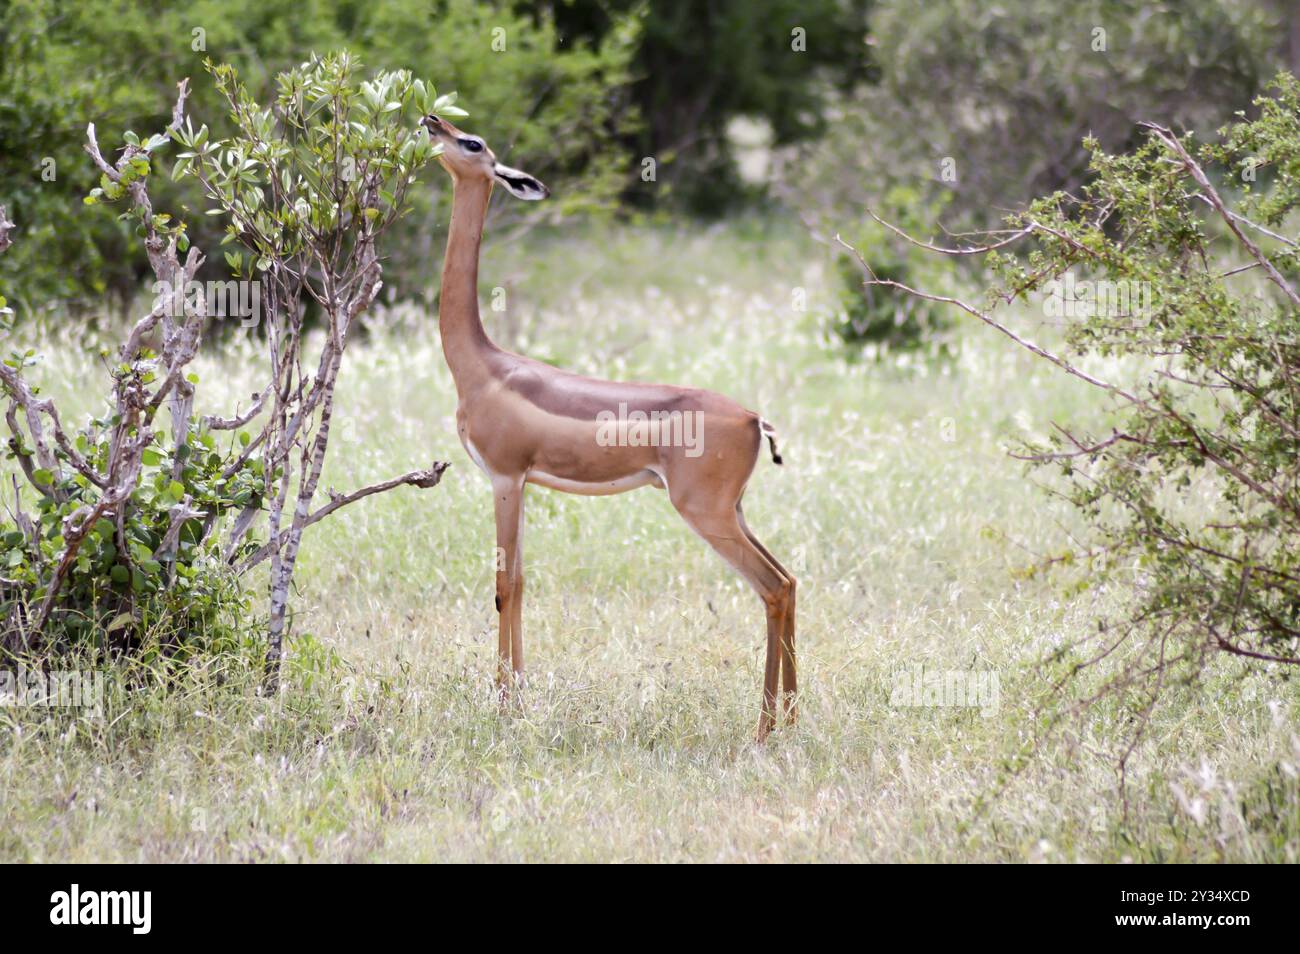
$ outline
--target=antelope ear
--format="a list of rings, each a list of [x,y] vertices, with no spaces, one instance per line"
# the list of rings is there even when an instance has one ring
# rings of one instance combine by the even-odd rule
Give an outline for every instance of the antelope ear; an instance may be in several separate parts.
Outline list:
[[[529,201],[534,201],[546,198],[549,194],[547,187],[535,178],[519,170],[496,163],[494,169],[494,177],[513,195],[518,198]]]

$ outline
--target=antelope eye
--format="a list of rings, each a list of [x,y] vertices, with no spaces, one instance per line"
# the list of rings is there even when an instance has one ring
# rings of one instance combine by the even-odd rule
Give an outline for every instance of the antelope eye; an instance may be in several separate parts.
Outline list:
[[[482,144],[474,140],[468,139],[462,139],[460,142],[463,148],[470,152],[475,153],[481,152],[483,148]]]

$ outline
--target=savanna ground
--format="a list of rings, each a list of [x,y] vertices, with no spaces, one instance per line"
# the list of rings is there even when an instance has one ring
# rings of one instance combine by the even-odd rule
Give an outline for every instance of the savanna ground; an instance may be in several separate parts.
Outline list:
[[[0,708],[0,859],[31,861],[409,861],[503,860],[734,861],[1295,861],[1300,848],[1296,685],[1225,659],[1197,686],[1171,688],[1129,764],[1124,804],[1114,763],[1135,727],[1134,706],[1105,699],[1031,750],[1048,676],[1037,662],[1055,645],[1088,631],[1113,593],[1063,597],[1059,583],[1023,569],[1069,544],[1073,514],[1038,488],[1004,446],[1057,420],[1096,420],[1100,398],[983,327],[964,327],[959,359],[940,363],[856,360],[831,333],[828,253],[796,230],[753,218],[711,230],[623,229],[527,238],[484,253],[485,321],[498,342],[585,373],[713,387],[760,411],[780,429],[785,466],[761,458],[745,502],[750,526],[799,577],[800,722],[755,745],[764,638],[759,601],[679,520],[660,491],[589,500],[530,487],[527,498],[525,648],[530,674],[522,714],[503,718],[490,691],[495,658],[492,516],[487,488],[453,434],[454,394],[430,313],[408,306],[385,313],[344,366],[329,483],[342,491],[441,459],[454,464],[437,489],[396,491],[358,503],[307,531],[285,691],[271,700],[255,694],[254,652],[176,686],[110,692],[103,718]],[[897,675],[917,669],[997,674],[996,707],[891,705]],[[85,347],[50,336],[42,379],[66,407],[88,410],[94,394]],[[224,408],[250,392],[255,348],[235,340],[201,360],[207,399]],[[506,287],[507,312],[488,310],[488,288]],[[1041,315],[1021,314],[1022,327],[1050,337]]]

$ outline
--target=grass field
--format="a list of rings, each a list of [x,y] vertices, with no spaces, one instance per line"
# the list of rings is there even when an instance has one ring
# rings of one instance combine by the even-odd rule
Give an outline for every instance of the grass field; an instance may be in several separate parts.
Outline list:
[[[248,667],[230,661],[225,680],[111,698],[104,720],[0,708],[0,861],[449,861],[453,860],[776,861],[1295,861],[1300,850],[1296,685],[1223,661],[1200,686],[1172,688],[1130,764],[1125,809],[1114,764],[1133,722],[1119,701],[1103,702],[1035,749],[1023,772],[1005,771],[1034,735],[1032,714],[1046,687],[1037,660],[1054,645],[1086,631],[1113,593],[1062,599],[1056,584],[1017,571],[1067,543],[1073,515],[1039,490],[1003,448],[1009,438],[1100,413],[1097,396],[981,327],[965,328],[960,359],[936,365],[851,360],[825,332],[833,274],[825,252],[799,233],[752,220],[710,230],[621,229],[574,236],[531,236],[484,256],[484,298],[500,282],[508,308],[484,317],[499,342],[588,374],[710,386],[759,411],[781,430],[784,468],[761,459],[745,502],[750,526],[798,577],[802,720],[761,747],[752,741],[760,694],[764,620],[757,598],[684,526],[658,490],[588,500],[531,488],[527,497],[525,643],[530,675],[521,716],[500,716],[490,689],[496,651],[491,511],[487,485],[454,438],[454,393],[431,316],[410,307],[386,314],[345,365],[329,482],[341,491],[440,459],[454,464],[437,489],[396,491],[352,506],[307,533],[286,689],[274,700],[255,696]],[[900,705],[896,679],[917,669],[997,676],[994,706]],[[204,358],[200,372],[214,409],[249,391],[248,352],[235,345]],[[53,342],[44,375],[58,399],[89,408],[85,354]]]

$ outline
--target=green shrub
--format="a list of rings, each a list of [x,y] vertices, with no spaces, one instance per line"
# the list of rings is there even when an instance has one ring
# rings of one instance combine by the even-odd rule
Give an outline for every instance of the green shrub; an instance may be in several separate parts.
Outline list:
[[[952,334],[954,323],[951,315],[931,302],[899,292],[891,287],[869,284],[871,276],[913,288],[935,274],[933,263],[923,252],[880,225],[872,222],[864,224],[851,244],[857,254],[842,254],[836,259],[837,278],[841,288],[839,316],[834,327],[841,340],[850,346],[870,348],[878,357],[889,352],[924,352],[936,357],[951,355],[955,345]],[[942,192],[934,202],[924,203],[919,191],[897,186],[885,199],[884,217],[908,229],[940,215],[947,198]]]
[[[950,353],[952,345],[944,336],[953,327],[951,318],[927,302],[872,286],[863,287],[863,272],[858,262],[847,255],[837,259],[838,277],[843,287],[842,316],[835,326],[836,332],[845,343],[852,346],[874,346],[878,355],[888,352],[927,350],[936,355]],[[877,265],[872,266],[878,278],[910,285],[914,280],[905,264]]]
[[[1294,277],[1300,273],[1300,82],[1281,73],[1273,95],[1256,99],[1257,119],[1240,118],[1205,145],[1158,125],[1146,125],[1144,144],[1127,154],[1109,154],[1087,139],[1093,180],[1076,195],[1057,191],[1013,215],[985,247],[994,276],[983,303],[959,303],[968,313],[996,327],[1060,370],[1103,390],[1111,400],[1106,428],[1065,421],[1047,438],[1026,445],[1023,455],[1077,511],[1089,534],[1048,564],[1073,568],[1072,592],[1093,589],[1124,594],[1120,609],[1099,620],[1096,631],[1065,640],[1051,656],[1066,682],[1106,661],[1103,673],[1084,695],[1085,706],[1106,692],[1120,692],[1130,704],[1134,729],[1140,733],[1165,687],[1199,682],[1210,659],[1228,654],[1251,666],[1300,666],[1300,290]],[[1065,348],[1059,355],[1018,336],[995,311],[1017,301],[1029,301],[1062,320]]]
[[[146,655],[156,650],[171,655],[232,650],[245,630],[249,601],[209,531],[225,514],[259,502],[263,489],[260,459],[238,461],[239,440],[219,436],[192,417],[187,442],[168,447],[159,436],[142,451],[139,476],[129,497],[117,513],[98,516],[67,564],[58,605],[40,650],[57,654],[86,649]],[[60,474],[32,467],[34,451],[20,431],[13,431],[6,454],[32,475],[32,486],[43,489],[28,518],[0,520],[0,539],[3,543],[3,589],[0,593],[0,648],[15,651],[28,648],[28,630],[47,595],[54,572],[67,555],[64,526],[85,519],[101,497],[101,489],[72,468]],[[116,420],[111,416],[92,419],[72,442],[87,464],[97,473],[108,473]],[[173,518],[182,506],[206,514],[203,520],[188,520],[173,526]],[[33,356],[14,354],[7,361],[31,365]]]
[[[93,648],[136,652],[225,649],[250,623],[239,577],[269,559],[267,673],[274,679],[281,660],[293,574],[305,530],[343,506],[399,486],[434,487],[447,465],[437,464],[315,503],[329,444],[335,385],[350,338],[380,291],[391,227],[401,221],[420,170],[441,151],[416,122],[431,111],[463,117],[455,97],[402,70],[364,74],[349,53],[320,56],[278,76],[275,100],[262,107],[229,64],[209,65],[237,133],[221,138],[187,118],[188,81],[181,81],[166,130],[144,139],[129,130],[116,160],[106,159],[92,127],[85,146],[101,177],[84,199],[83,215],[100,217],[106,204],[139,236],[157,283],[149,311],[126,332],[110,363],[106,412],[69,435],[57,406],[26,378],[35,352],[15,352],[0,367],[10,454],[26,484],[16,483],[9,524],[0,526],[9,576],[0,593],[0,650],[45,653]],[[226,232],[224,264],[248,292],[249,318],[261,325],[265,358],[262,385],[243,413],[192,417],[198,378],[189,370],[210,320],[212,288],[195,281],[204,254],[190,243],[190,220],[158,211],[151,193],[154,166],[174,141],[179,145],[172,177],[197,180]],[[326,328],[323,343],[306,345],[304,302],[318,301]]]

